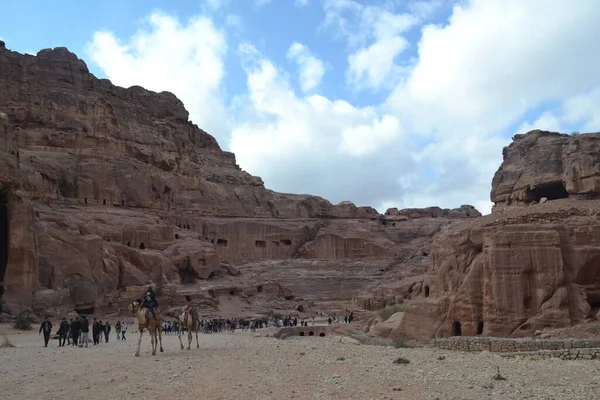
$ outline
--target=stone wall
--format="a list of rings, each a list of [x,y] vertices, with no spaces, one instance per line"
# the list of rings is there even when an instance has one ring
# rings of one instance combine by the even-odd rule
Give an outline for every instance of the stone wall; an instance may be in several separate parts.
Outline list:
[[[440,349],[466,351],[482,351],[486,350],[491,352],[502,353],[534,352],[539,351],[555,351],[561,354],[565,351],[569,351],[583,349],[596,349],[600,348],[600,339],[519,339],[488,337],[467,337],[463,336],[440,339],[435,339],[432,341],[434,346]]]

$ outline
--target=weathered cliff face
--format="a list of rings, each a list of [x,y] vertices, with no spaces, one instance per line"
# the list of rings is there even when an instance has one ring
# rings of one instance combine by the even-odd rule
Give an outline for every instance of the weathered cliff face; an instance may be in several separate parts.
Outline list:
[[[600,134],[582,134],[570,135],[536,130],[524,135],[514,135],[513,142],[503,150],[504,161],[494,177],[492,184],[491,200],[495,203],[494,211],[501,211],[514,206],[524,206],[539,202],[542,197],[551,200],[563,198],[580,199],[598,198],[600,191]]]
[[[494,214],[452,226],[434,240],[428,271],[402,322],[402,331],[414,338],[423,339],[456,335],[525,336],[545,327],[563,327],[583,322],[587,318],[594,318],[600,303],[600,200],[590,200],[599,196],[600,134],[589,134],[572,136],[534,131],[524,135],[517,135],[514,142],[504,150],[505,160],[493,180],[492,198],[499,207]],[[559,186],[568,198],[558,199],[553,185]],[[549,200],[538,203],[542,196]]]
[[[291,308],[304,299],[347,302],[364,297],[363,304],[371,304],[372,289],[377,289],[378,297],[408,290],[405,283],[390,286],[390,282],[424,270],[424,260],[433,234],[457,219],[478,215],[472,207],[402,217],[380,216],[372,207],[357,207],[348,201],[335,205],[319,197],[278,193],[265,189],[262,180],[243,171],[236,165],[234,154],[222,151],[214,138],[191,123],[181,102],[172,93],[154,93],[139,87],[121,88],[90,75],[84,62],[64,48],[40,51],[36,57],[10,52],[0,43],[0,206],[0,228],[7,232],[0,244],[0,278],[8,310],[30,307],[36,311],[62,312],[74,309],[82,311],[119,312],[150,282],[158,286],[163,306],[183,301],[183,294],[191,294],[212,313],[231,305],[242,311],[265,310],[271,305]],[[273,261],[294,259],[293,267]],[[409,260],[410,268],[400,266]]]

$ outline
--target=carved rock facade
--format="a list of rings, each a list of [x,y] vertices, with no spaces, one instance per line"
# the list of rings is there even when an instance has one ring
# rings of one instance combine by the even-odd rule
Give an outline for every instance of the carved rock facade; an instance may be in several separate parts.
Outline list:
[[[214,138],[190,122],[182,103],[170,92],[155,93],[139,87],[121,88],[90,74],[85,63],[64,48],[42,50],[35,57],[10,51],[0,42],[0,210],[0,226],[6,233],[0,244],[0,281],[7,310],[15,312],[28,307],[37,312],[119,312],[150,283],[157,285],[163,306],[182,303],[184,294],[190,294],[211,313],[225,306],[249,313],[294,307],[300,302],[326,301],[348,304],[359,298],[369,298],[378,289],[382,296],[402,290],[389,283],[423,271],[432,236],[458,218],[479,215],[471,206],[448,212],[398,218],[379,215],[375,209],[346,202],[334,205],[320,197],[277,193],[266,189],[261,179],[239,169],[233,154],[221,150]]]
[[[496,202],[494,214],[454,225],[434,240],[427,275],[419,286],[402,322],[402,332],[417,339],[463,335],[506,336],[530,336],[537,328],[570,326],[595,317],[600,305],[600,199],[600,134],[565,135],[547,132],[533,131],[525,135],[517,135],[511,145],[504,149],[504,161],[494,178],[491,197]],[[545,196],[549,201],[539,201]]]

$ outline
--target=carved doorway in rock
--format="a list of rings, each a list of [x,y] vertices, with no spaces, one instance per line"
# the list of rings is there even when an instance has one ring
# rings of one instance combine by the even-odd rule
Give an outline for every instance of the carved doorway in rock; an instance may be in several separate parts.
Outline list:
[[[590,316],[594,318],[599,311],[600,313],[600,254],[593,254],[589,259],[584,266],[581,267],[575,281],[575,283],[585,290],[587,302],[590,307]]]
[[[7,268],[9,244],[9,216],[8,201],[5,189],[0,182],[0,298],[4,293],[4,278]]]
[[[453,324],[453,336],[462,336],[462,330],[461,323],[457,321],[454,321]]]

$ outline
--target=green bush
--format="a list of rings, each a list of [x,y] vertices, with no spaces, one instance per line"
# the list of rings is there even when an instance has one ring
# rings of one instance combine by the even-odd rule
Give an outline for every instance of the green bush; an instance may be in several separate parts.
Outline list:
[[[13,323],[13,328],[20,330],[31,330],[32,328],[32,321],[28,316],[22,315],[18,315],[15,319]]]
[[[399,312],[404,312],[406,308],[402,305],[395,305],[393,306],[389,306],[379,310],[378,314],[382,321],[386,321],[393,315]]]

